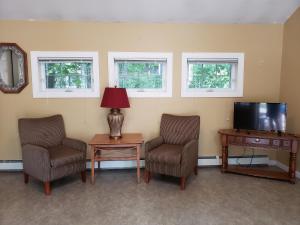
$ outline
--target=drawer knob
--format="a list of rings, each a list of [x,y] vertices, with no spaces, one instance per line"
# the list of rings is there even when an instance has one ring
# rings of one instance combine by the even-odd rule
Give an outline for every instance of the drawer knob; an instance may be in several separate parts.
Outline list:
[[[256,138],[255,141],[258,142],[261,140],[258,138]]]

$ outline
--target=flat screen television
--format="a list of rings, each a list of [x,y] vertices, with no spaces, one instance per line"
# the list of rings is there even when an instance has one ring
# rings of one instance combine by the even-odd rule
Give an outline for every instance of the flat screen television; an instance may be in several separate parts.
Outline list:
[[[246,102],[234,102],[234,129],[241,130],[249,130],[268,131],[272,131],[280,133],[286,131],[286,127],[287,105],[284,103],[268,103]]]

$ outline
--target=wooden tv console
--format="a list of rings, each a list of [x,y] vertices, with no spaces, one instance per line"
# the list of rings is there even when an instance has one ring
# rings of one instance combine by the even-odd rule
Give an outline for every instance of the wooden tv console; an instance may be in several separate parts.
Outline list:
[[[298,146],[298,142],[300,137],[292,134],[283,133],[279,135],[273,132],[247,131],[239,131],[232,129],[223,129],[218,131],[219,135],[220,133],[222,148],[222,166],[221,168],[222,172],[228,172],[261,177],[263,177],[281,180],[288,181],[295,184],[296,161]],[[228,165],[228,146],[233,145],[239,146],[263,148],[280,150],[290,152],[289,168],[289,172],[285,172],[265,170],[260,169],[251,167]]]

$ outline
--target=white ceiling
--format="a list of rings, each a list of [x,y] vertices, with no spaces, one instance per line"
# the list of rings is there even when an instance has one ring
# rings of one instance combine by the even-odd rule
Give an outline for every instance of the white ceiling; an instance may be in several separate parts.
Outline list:
[[[152,22],[207,23],[284,23],[300,5],[300,0],[0,0],[0,19],[9,20],[65,20],[88,21],[125,22]]]

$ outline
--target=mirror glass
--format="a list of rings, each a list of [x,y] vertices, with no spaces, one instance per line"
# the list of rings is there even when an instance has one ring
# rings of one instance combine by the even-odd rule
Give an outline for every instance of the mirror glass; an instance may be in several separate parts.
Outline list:
[[[0,89],[5,93],[19,93],[27,84],[27,61],[26,54],[17,44],[13,43],[0,43]]]

